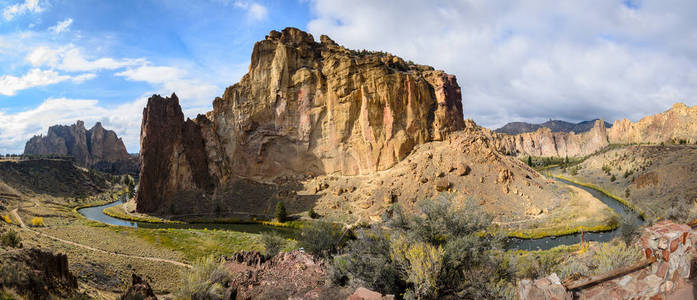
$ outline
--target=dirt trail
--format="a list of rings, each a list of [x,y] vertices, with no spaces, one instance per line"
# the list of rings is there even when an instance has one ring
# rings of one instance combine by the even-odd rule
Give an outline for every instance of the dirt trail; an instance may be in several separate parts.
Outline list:
[[[108,251],[96,248],[81,244],[71,241],[56,237],[37,231],[33,230],[26,226],[18,214],[17,209],[13,209],[12,213],[19,223],[22,228],[36,234],[41,235],[60,242],[74,246],[97,252],[124,257],[131,258],[141,259],[145,260],[168,263],[188,268],[191,268],[192,266],[188,264],[172,260],[160,258],[143,256],[139,256],[120,253]]]

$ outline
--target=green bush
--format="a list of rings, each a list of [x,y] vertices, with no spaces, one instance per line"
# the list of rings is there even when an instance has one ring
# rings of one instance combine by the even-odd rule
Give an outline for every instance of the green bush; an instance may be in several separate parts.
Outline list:
[[[319,214],[318,214],[315,212],[313,207],[311,207],[308,212],[308,216],[313,219],[315,219],[319,218]]]
[[[282,201],[280,201],[276,204],[275,211],[275,216],[278,222],[285,222],[287,219],[287,212],[285,207]]]
[[[175,293],[178,299],[188,299],[192,300],[205,299],[222,299],[225,290],[221,283],[229,276],[222,263],[212,256],[200,258],[193,264],[192,269],[185,271],[182,275],[182,281]]]
[[[266,257],[273,257],[277,255],[283,248],[285,241],[283,237],[278,234],[274,232],[270,233],[265,232],[261,234],[261,239],[264,246],[265,252]]]
[[[0,239],[3,247],[21,248],[22,246],[21,239],[18,234],[14,230],[10,229],[8,232],[4,233]]]
[[[378,290],[387,294],[398,294],[406,288],[405,283],[400,279],[399,266],[392,260],[389,234],[381,229],[372,229],[359,231],[357,239],[349,241],[345,249],[344,254],[334,257],[332,268],[333,281],[338,284],[342,284],[349,280],[359,285],[363,285],[373,290]]]
[[[598,251],[593,256],[591,260],[591,266],[594,274],[603,274],[623,266],[627,266],[636,262],[641,258],[641,252],[639,248],[627,246],[624,241],[618,240],[614,240],[613,242],[607,243],[603,243]]]
[[[347,232],[340,227],[339,225],[325,222],[318,222],[311,225],[307,225],[303,227],[302,233],[298,244],[310,253],[322,257],[329,257],[336,253],[340,248],[345,240]]]
[[[402,275],[413,287],[412,292],[417,299],[426,299],[437,298],[439,289],[438,281],[443,264],[443,257],[444,255],[442,247],[437,247],[425,242],[413,242],[402,236],[392,240],[391,245],[391,258],[401,266]]]
[[[611,183],[612,182],[616,181],[616,176],[613,174],[610,179]]]

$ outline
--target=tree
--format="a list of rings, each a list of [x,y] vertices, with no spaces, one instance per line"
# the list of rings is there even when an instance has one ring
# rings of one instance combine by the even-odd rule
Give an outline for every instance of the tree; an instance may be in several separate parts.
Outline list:
[[[278,222],[285,222],[287,219],[287,212],[285,207],[282,201],[279,201],[276,205],[275,212],[275,216]]]
[[[531,156],[528,156],[527,162],[528,166],[533,167],[533,165],[532,161]]]

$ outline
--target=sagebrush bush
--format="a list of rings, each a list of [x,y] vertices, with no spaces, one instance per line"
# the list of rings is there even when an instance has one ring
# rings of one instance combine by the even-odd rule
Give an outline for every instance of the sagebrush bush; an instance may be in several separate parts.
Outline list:
[[[444,255],[442,247],[437,247],[425,242],[412,242],[405,237],[401,236],[391,240],[391,257],[401,267],[402,275],[413,287],[412,292],[417,299],[428,299],[437,297],[439,288],[438,281],[443,264],[443,257]]]
[[[613,242],[607,243],[603,243],[598,251],[596,251],[591,260],[592,272],[595,274],[603,274],[620,267],[627,266],[636,262],[641,258],[641,251],[636,247],[627,246],[624,241],[618,240],[614,240]]]
[[[308,212],[308,216],[313,219],[317,219],[319,216],[320,215],[316,213],[313,207],[311,207]]]
[[[21,239],[18,234],[14,230],[10,229],[8,232],[4,233],[0,239],[1,242],[3,247],[21,248],[22,246]]]
[[[264,245],[265,253],[266,257],[272,257],[277,255],[283,248],[285,244],[285,239],[278,234],[274,232],[269,233],[264,231],[261,235],[262,244]]]
[[[310,253],[322,257],[330,257],[338,251],[347,237],[347,231],[343,229],[340,225],[324,222],[318,222],[303,227],[302,233],[299,242],[300,246]]]
[[[33,217],[31,221],[32,226],[37,227],[42,227],[44,226],[44,222],[42,217]]]
[[[229,276],[222,263],[212,256],[200,258],[192,265],[192,268],[183,272],[181,283],[176,291],[177,299],[205,300],[212,299],[222,299],[223,295],[225,291],[221,283]]]

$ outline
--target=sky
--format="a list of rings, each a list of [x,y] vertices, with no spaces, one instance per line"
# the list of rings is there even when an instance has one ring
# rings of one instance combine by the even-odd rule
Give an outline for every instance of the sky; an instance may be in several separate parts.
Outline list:
[[[666,110],[675,102],[697,105],[697,1],[591,0],[587,1],[411,0],[268,0],[243,1],[229,0],[190,1],[176,0],[101,1],[83,0],[0,0],[0,153],[21,153],[27,140],[34,135],[45,134],[49,126],[84,120],[88,128],[98,121],[122,137],[129,152],[138,152],[141,116],[148,97],[155,93],[165,95],[176,92],[186,116],[191,117],[212,109],[212,100],[246,73],[253,45],[272,30],[295,27],[308,31],[318,40],[321,34],[327,34],[338,43],[352,49],[381,50],[455,74],[462,89],[464,116],[492,129],[513,121],[542,122],[552,118],[575,122],[598,118],[610,121],[627,118],[633,121]]]

